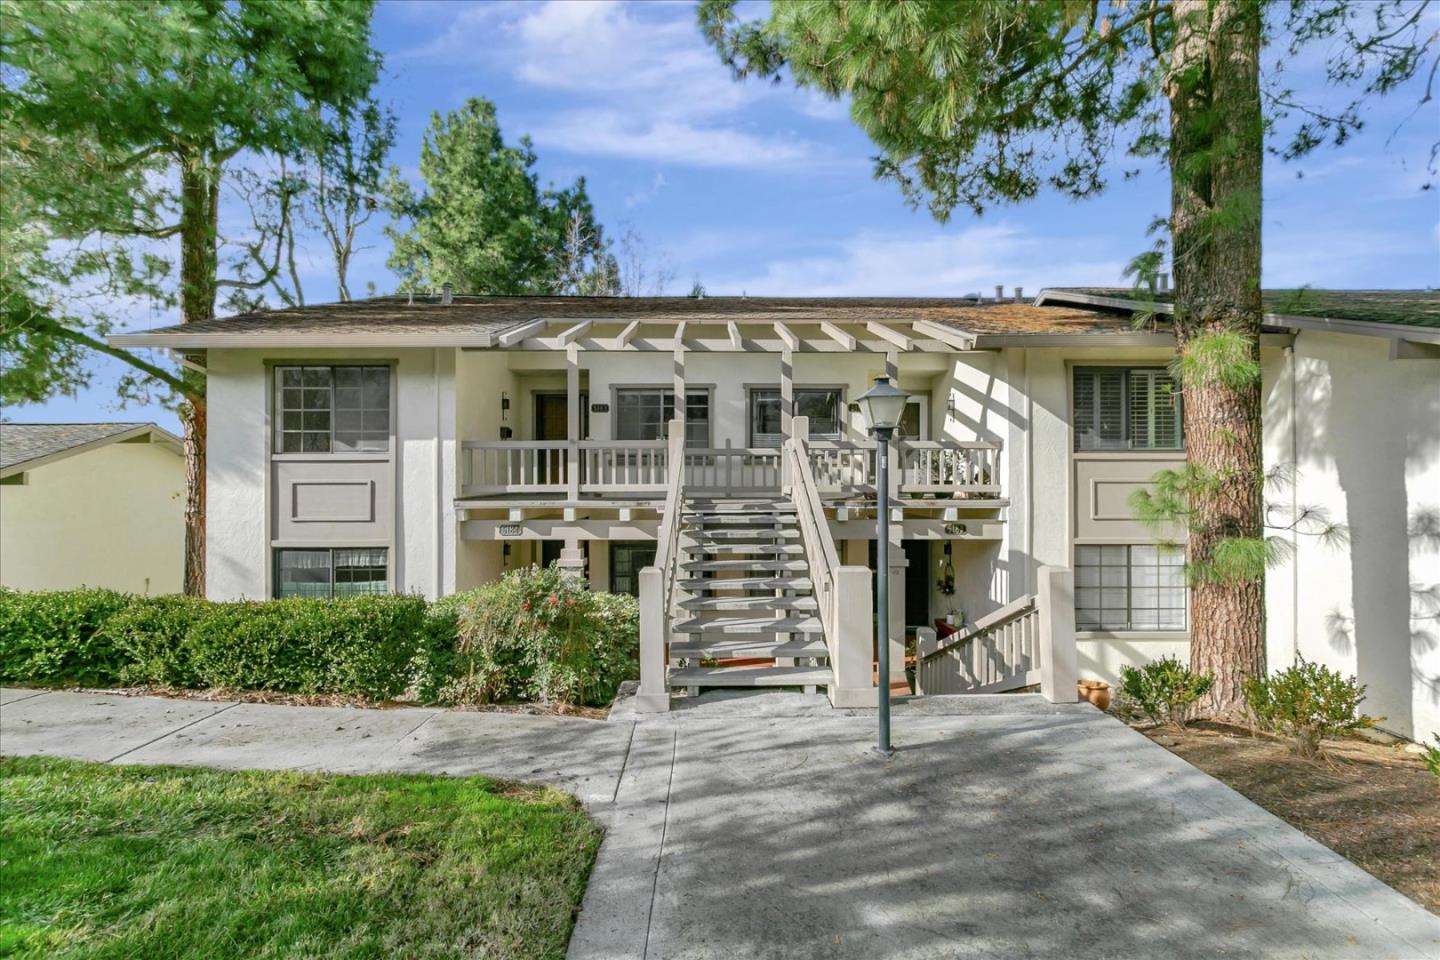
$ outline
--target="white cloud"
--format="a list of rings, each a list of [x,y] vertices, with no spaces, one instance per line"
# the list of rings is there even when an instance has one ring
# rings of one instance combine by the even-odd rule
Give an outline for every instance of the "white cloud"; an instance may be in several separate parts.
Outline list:
[[[797,138],[762,136],[732,127],[695,125],[681,120],[651,120],[631,118],[614,111],[598,109],[571,111],[558,116],[533,129],[530,134],[538,145],[557,147],[578,153],[642,159],[707,167],[775,167],[798,163],[815,157],[815,146]]]
[[[662,172],[656,172],[649,186],[643,189],[634,191],[626,196],[624,203],[626,208],[632,208],[647,203],[656,197],[669,184]]]
[[[486,65],[497,65],[530,87],[566,96],[570,102],[557,113],[541,114],[531,133],[538,144],[578,153],[640,158],[696,166],[754,167],[815,161],[825,154],[819,145],[788,131],[757,129],[749,122],[754,112],[746,109],[763,100],[787,106],[799,116],[827,120],[845,117],[846,107],[813,93],[756,82],[738,83],[699,34],[690,5],[624,3],[613,0],[543,2],[495,4],[461,8],[438,36],[422,48],[399,57],[471,65],[483,49]]]
[[[1093,245],[1082,237],[1059,242],[1006,223],[924,234],[863,230],[839,242],[831,252],[774,260],[759,273],[723,278],[709,285],[716,294],[746,292],[753,295],[836,296],[892,295],[915,296],[959,296],[980,291],[990,293],[996,284],[1004,284],[1008,292],[1017,284],[1034,293],[1044,286],[1121,283],[1125,258],[1106,259],[1091,253]]]

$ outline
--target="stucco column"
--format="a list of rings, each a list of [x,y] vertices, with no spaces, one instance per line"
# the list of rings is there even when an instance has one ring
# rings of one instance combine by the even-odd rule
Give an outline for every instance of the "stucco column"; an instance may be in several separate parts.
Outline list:
[[[583,582],[585,578],[585,561],[584,552],[578,539],[572,538],[566,540],[565,546],[561,551],[558,565],[561,571],[565,576],[579,580]]]

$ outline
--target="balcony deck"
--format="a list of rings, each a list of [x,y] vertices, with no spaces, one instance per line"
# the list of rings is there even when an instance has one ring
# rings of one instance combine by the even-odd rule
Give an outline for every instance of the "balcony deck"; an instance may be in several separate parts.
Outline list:
[[[665,441],[584,441],[463,441],[461,445],[461,480],[457,502],[467,505],[492,504],[516,507],[571,505],[630,507],[662,502],[670,479],[671,462]],[[892,493],[898,504],[946,502],[978,507],[1005,505],[999,478],[1000,443],[983,441],[905,441],[893,443]],[[694,496],[747,496],[778,493],[783,483],[779,448],[726,447],[688,448],[684,451],[685,489]],[[818,492],[826,500],[873,499],[875,495],[874,442],[811,442],[808,447]]]

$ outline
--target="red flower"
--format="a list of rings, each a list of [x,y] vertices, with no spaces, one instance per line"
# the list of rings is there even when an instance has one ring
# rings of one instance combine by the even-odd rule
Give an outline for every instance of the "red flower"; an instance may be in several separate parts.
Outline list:
[[[522,604],[522,609],[527,611],[531,609],[531,605],[529,601],[523,601]]]
[[[555,593],[551,593],[547,599],[547,603],[551,606],[556,606],[558,603],[558,597]]]
[[[572,609],[576,606],[576,600],[573,598],[569,598],[566,602],[567,608]]]

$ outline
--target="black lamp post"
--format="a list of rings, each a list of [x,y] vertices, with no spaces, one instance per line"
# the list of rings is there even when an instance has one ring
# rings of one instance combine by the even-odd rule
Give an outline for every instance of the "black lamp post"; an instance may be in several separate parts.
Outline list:
[[[889,612],[889,443],[900,422],[910,396],[892,384],[888,376],[877,377],[873,387],[857,399],[868,430],[876,437],[877,477],[877,562],[878,568],[876,598],[879,684],[878,711],[878,752],[886,757],[893,753],[890,741]]]

